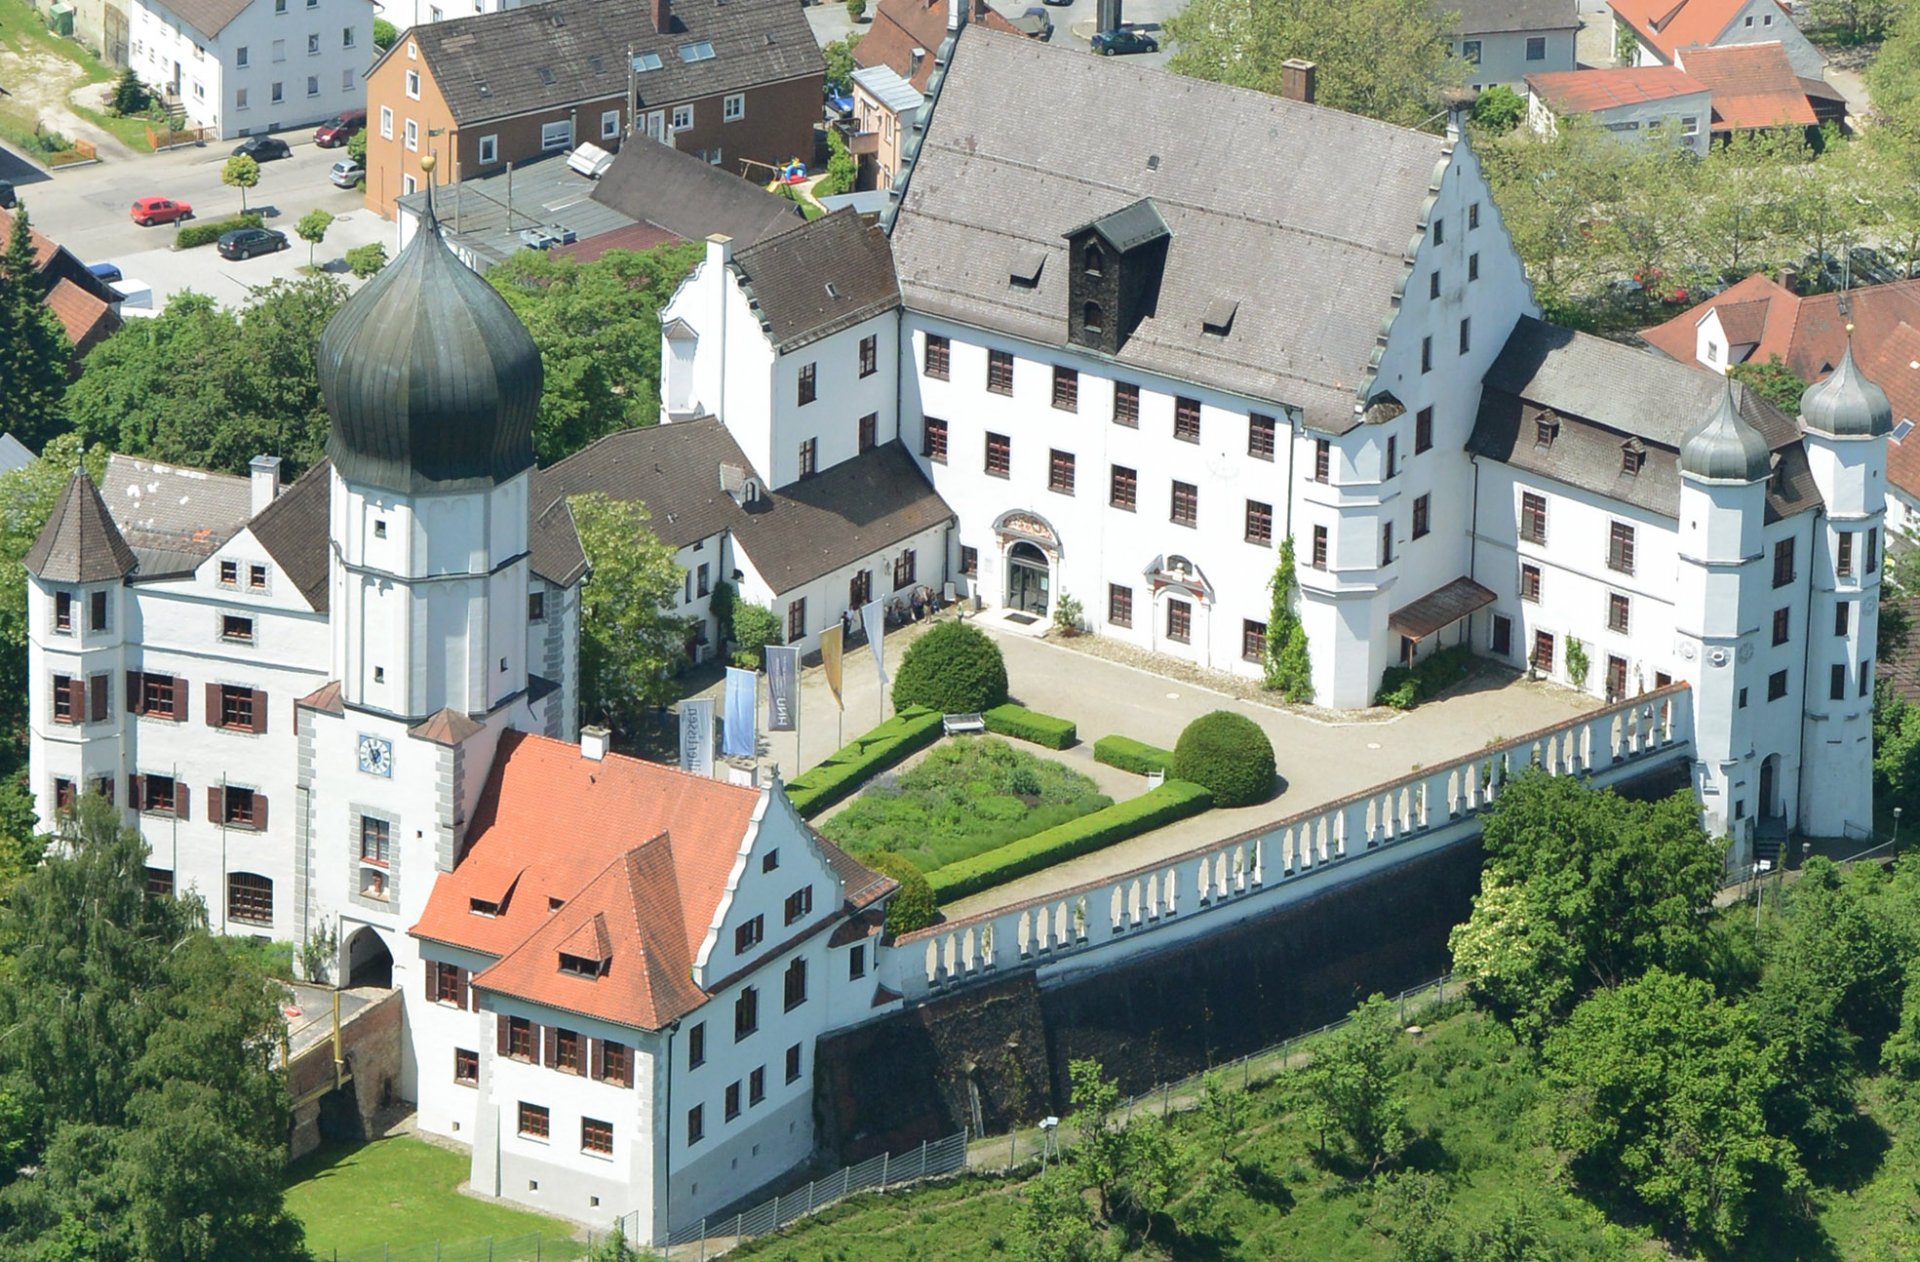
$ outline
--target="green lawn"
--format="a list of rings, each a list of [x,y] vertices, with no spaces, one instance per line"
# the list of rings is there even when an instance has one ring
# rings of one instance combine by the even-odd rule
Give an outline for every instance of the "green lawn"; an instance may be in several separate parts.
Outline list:
[[[1089,777],[995,737],[948,740],[935,747],[922,762],[900,776],[883,776],[852,803],[820,824],[820,830],[855,856],[886,850],[901,854],[925,872],[977,855],[1111,805]]]
[[[118,74],[79,42],[55,35],[25,0],[0,0],[0,48],[27,58],[50,54],[72,65],[70,90],[86,83],[104,83]],[[142,153],[146,148],[145,120],[115,117],[101,112],[75,106],[74,111]],[[0,98],[0,133],[24,147],[30,147],[37,117],[33,110],[9,98]]]
[[[585,1251],[570,1239],[576,1228],[571,1223],[460,1193],[455,1188],[469,1175],[468,1157],[403,1135],[361,1144],[325,1147],[289,1168],[286,1195],[287,1207],[305,1226],[308,1245],[318,1260],[388,1246],[398,1249],[441,1241],[451,1244],[489,1238],[543,1236],[542,1259],[573,1259]]]

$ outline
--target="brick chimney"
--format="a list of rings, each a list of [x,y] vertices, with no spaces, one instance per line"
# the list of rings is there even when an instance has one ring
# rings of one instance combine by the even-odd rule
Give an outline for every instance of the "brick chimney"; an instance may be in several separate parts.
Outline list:
[[[1311,104],[1315,102],[1317,86],[1317,66],[1313,61],[1292,57],[1282,63],[1282,96],[1286,99]]]
[[[986,0],[971,0],[971,12],[969,20],[977,22],[984,21],[987,15],[989,7]]]
[[[657,34],[664,35],[671,33],[672,22],[671,0],[652,0],[652,13],[654,30]]]

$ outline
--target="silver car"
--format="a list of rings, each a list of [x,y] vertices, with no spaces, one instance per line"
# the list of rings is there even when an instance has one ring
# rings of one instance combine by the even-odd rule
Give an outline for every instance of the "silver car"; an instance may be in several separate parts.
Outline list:
[[[348,189],[354,188],[365,176],[365,169],[361,164],[350,158],[337,160],[330,169],[329,177],[332,184],[339,188]]]

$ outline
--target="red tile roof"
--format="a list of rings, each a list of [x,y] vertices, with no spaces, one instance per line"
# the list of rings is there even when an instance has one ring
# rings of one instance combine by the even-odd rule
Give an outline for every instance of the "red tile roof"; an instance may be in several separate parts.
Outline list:
[[[58,244],[45,236],[29,222],[28,230],[34,251],[37,268],[44,269],[51,261],[60,248]],[[0,248],[3,248],[13,229],[13,215],[5,210],[0,210]]]
[[[1732,24],[1747,0],[1612,0],[1611,9],[1616,18],[1628,25],[1643,42],[1659,51],[1667,62],[1673,62],[1675,51],[1699,45],[1709,45]],[[1790,13],[1783,3],[1781,11]]]
[[[854,58],[857,67],[888,66],[924,93],[933,72],[935,55],[945,37],[949,0],[881,0],[869,29],[855,47]],[[988,29],[1016,35],[1022,33],[983,0],[973,0],[968,22]],[[925,53],[917,70],[912,70],[912,53],[917,47]]]
[[[1705,87],[1681,69],[1667,66],[1579,70],[1541,73],[1525,76],[1528,87],[1556,112],[1590,112],[1666,99],[1707,91]]]
[[[63,277],[54,286],[43,301],[62,324],[69,342],[77,353],[83,354],[95,344],[120,327],[120,319],[110,305],[89,293],[71,280]]]
[[[1680,54],[1680,63],[1689,75],[1706,86],[1712,94],[1714,132],[1756,129],[1781,125],[1814,126],[1818,121],[1798,75],[1794,72],[1782,43],[1773,43],[1687,49]]]
[[[1642,338],[1674,359],[1687,364],[1696,362],[1696,328],[1709,311],[1718,310],[1730,339],[1737,344],[1751,342],[1758,344],[1749,357],[1753,362],[1764,363],[1775,353],[1786,359],[1801,299],[1763,273],[1749,276],[1708,301],[1696,305],[1656,327],[1641,331]],[[1756,321],[1760,327],[1759,336],[1741,336],[1753,333]]]

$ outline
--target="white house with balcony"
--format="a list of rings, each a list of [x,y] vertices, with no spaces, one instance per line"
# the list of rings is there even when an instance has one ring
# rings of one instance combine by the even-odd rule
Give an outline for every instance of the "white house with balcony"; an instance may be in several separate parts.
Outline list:
[[[182,107],[189,121],[219,140],[316,124],[349,109],[365,108],[363,73],[377,55],[372,40],[375,5],[368,0],[130,0],[129,63],[145,83]]]

